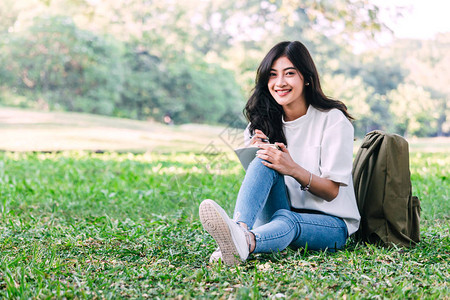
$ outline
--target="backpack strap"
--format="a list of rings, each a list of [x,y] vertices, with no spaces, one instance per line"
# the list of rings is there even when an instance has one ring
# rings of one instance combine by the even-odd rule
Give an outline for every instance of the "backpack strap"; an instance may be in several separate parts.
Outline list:
[[[370,180],[372,175],[371,172],[366,172],[369,161],[373,155],[373,154],[377,152],[384,138],[384,132],[376,130],[367,133],[361,146],[356,155],[353,165],[353,170],[352,172],[355,192],[359,210],[361,215],[363,210],[366,196]],[[361,180],[364,173],[367,178],[366,183],[367,184],[361,185]]]

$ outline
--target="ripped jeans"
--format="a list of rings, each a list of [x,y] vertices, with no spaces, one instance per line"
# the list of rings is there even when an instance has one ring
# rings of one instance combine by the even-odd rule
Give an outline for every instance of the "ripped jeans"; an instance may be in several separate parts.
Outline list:
[[[288,246],[295,249],[300,248],[306,248],[310,250],[325,250],[333,252],[345,245],[347,237],[347,227],[344,221],[340,218],[316,212],[295,212],[291,210],[283,175],[263,165],[260,158],[255,158],[249,166],[238,195],[233,218],[238,222],[244,222],[255,235],[256,239],[256,247],[254,253],[269,253],[283,250]]]

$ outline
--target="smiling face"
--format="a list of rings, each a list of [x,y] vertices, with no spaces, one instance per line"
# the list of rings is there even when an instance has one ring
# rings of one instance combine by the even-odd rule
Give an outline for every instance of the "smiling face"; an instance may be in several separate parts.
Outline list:
[[[306,107],[306,102],[304,94],[304,90],[305,84],[303,75],[298,71],[287,57],[284,56],[276,59],[271,68],[268,86],[270,93],[277,103],[282,106],[285,111],[290,110],[296,107]]]

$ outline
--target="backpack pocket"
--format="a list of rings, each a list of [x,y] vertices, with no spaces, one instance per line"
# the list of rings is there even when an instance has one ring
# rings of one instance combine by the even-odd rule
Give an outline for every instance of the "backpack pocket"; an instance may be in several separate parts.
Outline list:
[[[420,201],[418,197],[413,195],[411,199],[412,203],[412,210],[411,225],[410,236],[412,240],[416,243],[420,241],[420,218],[421,210]]]

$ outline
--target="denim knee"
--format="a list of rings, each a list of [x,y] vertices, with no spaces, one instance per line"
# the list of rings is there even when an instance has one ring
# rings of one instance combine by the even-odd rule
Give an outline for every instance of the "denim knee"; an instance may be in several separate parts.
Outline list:
[[[295,220],[292,215],[292,211],[288,209],[278,209],[273,215],[271,219],[271,221],[276,220],[276,219],[284,222],[291,226],[294,226],[295,224]]]
[[[258,157],[256,157],[250,162],[252,163],[250,163],[248,168],[266,168],[271,169],[262,164],[262,159]]]
[[[284,176],[277,171],[268,167],[263,164],[262,163],[263,159],[259,158],[260,157],[255,157],[249,165],[248,170],[247,168],[247,173],[256,172],[261,173],[259,172],[263,172],[267,173],[267,174],[275,177],[280,176]]]

